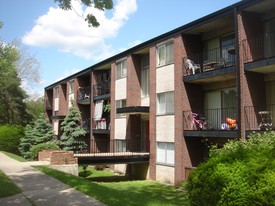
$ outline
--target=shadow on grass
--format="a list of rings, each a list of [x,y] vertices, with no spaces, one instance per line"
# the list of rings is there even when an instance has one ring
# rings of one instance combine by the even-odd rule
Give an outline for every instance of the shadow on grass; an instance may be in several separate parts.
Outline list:
[[[185,193],[177,191],[175,187],[160,184],[152,181],[148,181],[144,180],[140,181],[129,181],[107,182],[93,182],[82,177],[77,177],[61,172],[57,171],[44,167],[39,166],[38,168],[45,173],[58,179],[68,185],[92,197],[93,197],[109,206],[119,206],[123,205],[132,206],[138,206],[161,205],[170,206],[185,205],[184,194]],[[115,177],[111,176],[112,177],[105,177],[105,180],[110,180]],[[126,177],[122,176],[123,177],[117,176],[123,179]],[[93,179],[97,177],[91,178]]]

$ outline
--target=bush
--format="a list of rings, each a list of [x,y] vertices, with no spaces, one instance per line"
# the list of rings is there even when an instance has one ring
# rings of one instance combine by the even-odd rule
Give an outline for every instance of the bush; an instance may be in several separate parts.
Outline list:
[[[24,130],[22,126],[8,125],[2,125],[4,126],[0,126],[0,150],[5,151],[16,154],[20,154],[18,147],[20,142],[20,138],[24,137]]]
[[[42,143],[31,147],[31,148],[28,154],[28,159],[35,160],[39,159],[38,158],[38,154],[40,151],[47,150],[58,150],[60,149],[58,145],[57,146],[57,142],[53,141],[45,143]]]
[[[202,164],[195,170],[191,173],[187,181],[184,185],[190,205],[195,206],[202,206],[225,205],[229,206],[264,205],[275,205],[275,150],[275,132],[267,132],[262,135],[256,134],[250,136],[246,142],[236,141],[232,141],[224,145],[224,147],[220,149],[212,149],[210,152],[210,157],[208,161]]]

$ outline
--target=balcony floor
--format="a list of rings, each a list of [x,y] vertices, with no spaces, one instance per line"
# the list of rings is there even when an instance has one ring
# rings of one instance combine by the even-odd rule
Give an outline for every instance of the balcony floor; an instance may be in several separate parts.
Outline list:
[[[78,164],[100,164],[105,163],[114,164],[133,163],[148,163],[149,161],[149,153],[143,152],[115,152],[113,153],[94,153],[78,154],[74,154],[74,157],[78,158]]]

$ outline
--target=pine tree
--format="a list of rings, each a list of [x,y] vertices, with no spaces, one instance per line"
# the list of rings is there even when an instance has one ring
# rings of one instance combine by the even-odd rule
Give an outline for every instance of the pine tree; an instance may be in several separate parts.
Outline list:
[[[35,122],[33,126],[29,125],[27,125],[25,131],[25,135],[24,137],[20,139],[19,150],[21,154],[23,157],[28,159],[29,155],[29,152],[32,146],[39,144],[48,142],[52,140],[52,137],[53,133],[51,125],[45,118],[43,113],[42,112],[39,116],[39,117]]]
[[[64,120],[61,124],[61,129],[63,133],[60,139],[63,150],[68,150],[76,152],[74,153],[79,153],[87,148],[87,145],[83,139],[83,138],[86,134],[86,132],[82,126],[81,125],[81,114],[78,108],[72,106],[69,110],[67,115]]]

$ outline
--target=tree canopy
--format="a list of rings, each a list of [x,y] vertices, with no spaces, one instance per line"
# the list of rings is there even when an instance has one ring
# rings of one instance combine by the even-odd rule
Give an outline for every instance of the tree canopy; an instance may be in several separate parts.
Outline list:
[[[113,7],[113,1],[111,0],[81,0],[82,4],[88,7],[93,7],[100,10],[104,11],[105,10],[111,10]],[[73,0],[55,0],[55,2],[58,2],[59,7],[64,10],[70,10],[74,9],[71,2]],[[87,21],[89,26],[96,27],[98,27],[100,24],[97,20],[95,16],[91,13],[90,13],[86,15],[85,21]]]
[[[26,103],[26,99],[29,97],[22,87],[23,80],[29,85],[34,82],[34,83],[38,83],[40,79],[39,63],[34,57],[27,53],[27,50],[21,47],[19,41],[15,41],[9,44],[0,41],[0,125],[9,124],[15,124],[24,126],[30,122],[32,118],[32,114],[28,113]]]

